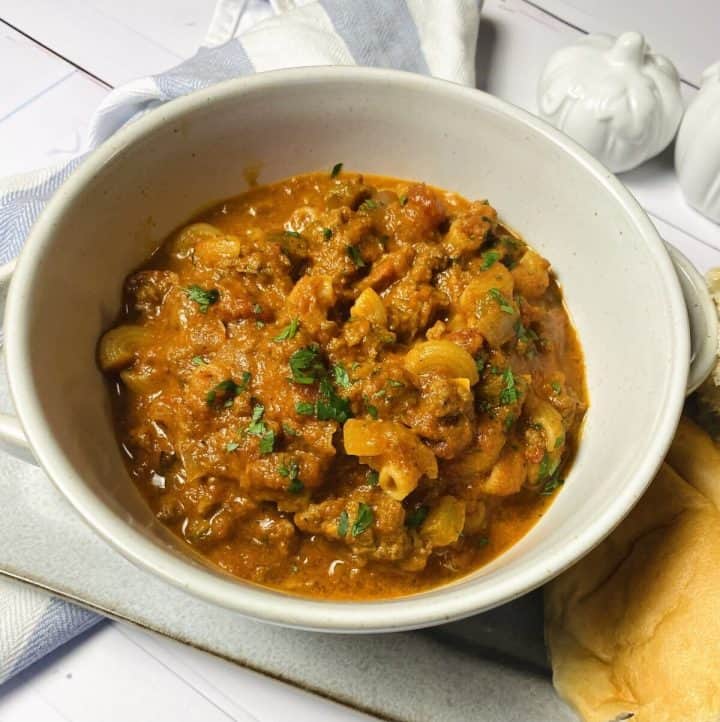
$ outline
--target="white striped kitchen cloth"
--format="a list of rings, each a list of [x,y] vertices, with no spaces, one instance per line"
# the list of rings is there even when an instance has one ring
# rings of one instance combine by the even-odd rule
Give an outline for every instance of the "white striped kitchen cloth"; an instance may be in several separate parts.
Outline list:
[[[319,65],[359,65],[403,69],[469,85],[475,83],[475,56],[481,0],[219,0],[204,44],[193,57],[162,74],[137,80],[111,91],[94,115],[83,153],[46,169],[0,180],[0,264],[10,263],[19,252],[31,226],[53,193],[82,161],[85,156],[126,123],[169,100],[226,79],[279,68]],[[0,683],[99,621],[99,616],[7,580],[0,582]]]

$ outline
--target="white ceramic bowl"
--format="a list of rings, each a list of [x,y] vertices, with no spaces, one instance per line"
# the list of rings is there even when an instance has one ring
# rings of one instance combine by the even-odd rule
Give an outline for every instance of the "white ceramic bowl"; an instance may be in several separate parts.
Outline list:
[[[539,586],[585,554],[623,518],[645,489],[665,454],[680,415],[688,377],[689,337],[687,314],[678,280],[663,244],[642,210],[614,176],[568,139],[543,122],[488,95],[453,84],[397,72],[351,68],[318,68],[280,71],[227,82],[167,104],[128,126],[91,155],[54,197],[33,230],[20,259],[9,294],[5,326],[8,368],[13,398],[34,455],[76,509],[96,531],[132,561],[199,597],[258,619],[301,628],[351,632],[404,629],[440,623],[488,609]],[[476,198],[489,198],[503,218],[554,264],[586,355],[590,405],[577,461],[549,511],[525,538],[490,565],[455,583],[407,598],[388,601],[335,603],[297,598],[239,581],[203,563],[156,521],[129,479],[113,432],[108,393],[95,361],[96,340],[117,314],[122,281],[170,231],[204,205],[246,190],[243,169],[261,163],[261,183],[341,162],[349,169],[417,179]],[[4,421],[2,430],[6,444],[19,434]]]

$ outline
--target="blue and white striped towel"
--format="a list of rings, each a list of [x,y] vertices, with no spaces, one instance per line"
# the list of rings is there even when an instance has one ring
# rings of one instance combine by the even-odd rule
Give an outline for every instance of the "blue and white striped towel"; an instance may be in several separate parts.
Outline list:
[[[93,117],[84,152],[44,170],[0,180],[0,264],[11,263],[20,250],[32,224],[54,192],[89,153],[122,126],[167,101],[225,79],[279,68],[318,65],[359,65],[394,68],[430,75],[468,85],[475,83],[475,56],[481,0],[219,0],[204,44],[192,58],[162,74],[137,80],[110,92]],[[0,584],[0,678],[2,682],[99,621],[99,616],[7,580]]]

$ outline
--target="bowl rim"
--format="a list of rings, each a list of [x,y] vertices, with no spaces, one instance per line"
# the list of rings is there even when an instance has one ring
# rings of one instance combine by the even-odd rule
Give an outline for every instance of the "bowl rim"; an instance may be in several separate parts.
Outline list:
[[[56,192],[32,228],[21,253],[8,296],[5,319],[7,367],[12,398],[36,459],[62,494],[97,533],[135,565],[204,600],[252,618],[279,625],[317,631],[354,632],[398,631],[440,624],[485,611],[537,588],[585,555],[614,529],[640,498],[657,471],[672,440],[682,410],[689,364],[690,346],[687,314],[679,283],[665,246],[646,214],[622,183],[579,145],[538,117],[484,92],[450,82],[402,71],[348,66],[325,66],[276,70],[228,80],[170,101],[119,130],[86,158]],[[46,425],[26,358],[30,352],[25,299],[45,246],[52,243],[53,228],[70,200],[83,190],[101,168],[126,147],[198,107],[241,97],[245,92],[274,88],[280,85],[314,85],[329,81],[371,85],[390,84],[443,96],[453,96],[481,104],[522,124],[568,154],[609,191],[641,237],[663,280],[675,351],[664,404],[665,412],[645,457],[638,463],[634,475],[603,513],[542,563],[488,587],[464,587],[461,594],[453,585],[432,589],[418,595],[378,601],[332,601],[304,598],[219,576],[161,548],[97,498],[73,468]]]

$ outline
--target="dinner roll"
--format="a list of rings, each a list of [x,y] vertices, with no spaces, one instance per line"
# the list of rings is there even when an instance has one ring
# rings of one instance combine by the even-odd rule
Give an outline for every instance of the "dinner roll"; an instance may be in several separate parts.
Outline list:
[[[545,587],[545,631],[553,668],[553,682],[559,694],[588,722],[607,722],[618,719],[630,719],[634,722],[718,722],[720,715],[720,451],[700,428],[683,418],[670,453],[648,491],[624,522],[585,559]]]

